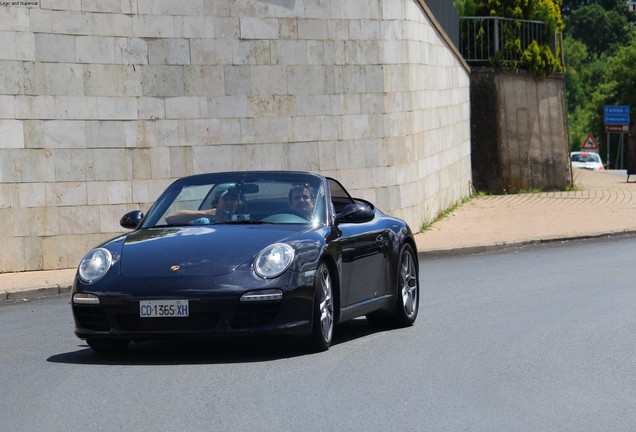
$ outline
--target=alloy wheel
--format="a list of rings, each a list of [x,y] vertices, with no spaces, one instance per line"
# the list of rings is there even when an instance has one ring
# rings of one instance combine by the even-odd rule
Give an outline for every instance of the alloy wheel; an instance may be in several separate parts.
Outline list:
[[[319,316],[321,333],[324,341],[328,344],[330,344],[332,339],[334,322],[334,308],[333,301],[332,284],[329,269],[323,262],[319,268],[318,282],[319,298]]]
[[[417,313],[418,303],[418,285],[416,265],[412,254],[408,249],[403,255],[400,267],[400,287],[402,299],[402,303],[406,317],[412,320]]]

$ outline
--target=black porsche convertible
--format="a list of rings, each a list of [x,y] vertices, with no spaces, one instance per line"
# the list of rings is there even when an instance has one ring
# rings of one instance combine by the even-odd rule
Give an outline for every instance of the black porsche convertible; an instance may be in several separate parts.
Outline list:
[[[374,325],[399,327],[413,325],[418,314],[419,284],[416,244],[409,226],[402,220],[384,214],[368,201],[353,198],[337,180],[306,172],[253,171],[203,174],[181,178],[168,187],[145,215],[139,210],[126,213],[120,222],[129,232],[106,242],[90,251],[81,261],[73,285],[71,300],[76,335],[97,352],[122,352],[133,341],[187,337],[258,335],[301,336],[315,352],[327,350],[332,343],[334,324],[362,316]]]

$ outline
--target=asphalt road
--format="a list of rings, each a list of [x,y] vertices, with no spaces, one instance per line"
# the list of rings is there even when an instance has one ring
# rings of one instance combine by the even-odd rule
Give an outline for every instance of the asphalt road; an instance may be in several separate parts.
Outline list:
[[[157,430],[290,431],[376,431],[399,430],[434,431],[630,431],[636,429],[636,296],[634,262],[636,238],[611,241],[593,241],[469,256],[432,259],[421,262],[422,298],[420,316],[415,326],[406,329],[374,332],[362,318],[337,328],[335,344],[327,353],[307,355],[293,345],[277,342],[218,342],[209,344],[157,343],[135,344],[126,355],[107,359],[96,355],[72,335],[72,320],[67,297],[0,305],[0,431],[153,431]]]

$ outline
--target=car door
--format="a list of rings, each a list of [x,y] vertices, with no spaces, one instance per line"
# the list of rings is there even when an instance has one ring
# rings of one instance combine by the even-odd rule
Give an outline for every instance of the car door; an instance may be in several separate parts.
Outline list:
[[[384,294],[384,287],[386,279],[388,238],[385,231],[375,219],[362,223],[338,223],[337,230],[339,236],[337,240],[341,253],[342,265],[341,280],[342,284],[341,303],[342,307],[349,307],[378,297]],[[342,186],[336,180],[329,179],[331,194],[335,212],[341,211],[346,203],[353,203],[354,201]]]

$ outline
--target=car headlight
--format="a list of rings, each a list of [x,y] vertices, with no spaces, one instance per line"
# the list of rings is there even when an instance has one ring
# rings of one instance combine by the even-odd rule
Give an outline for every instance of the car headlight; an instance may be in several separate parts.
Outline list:
[[[292,264],[295,254],[294,249],[287,244],[281,243],[277,243],[269,246],[262,250],[256,257],[254,267],[255,272],[260,276],[264,278],[273,278],[278,276],[284,272]]]
[[[96,248],[87,254],[82,260],[79,266],[78,272],[79,276],[84,282],[93,283],[97,281],[103,277],[111,267],[113,260],[111,252],[107,249],[103,248]]]

